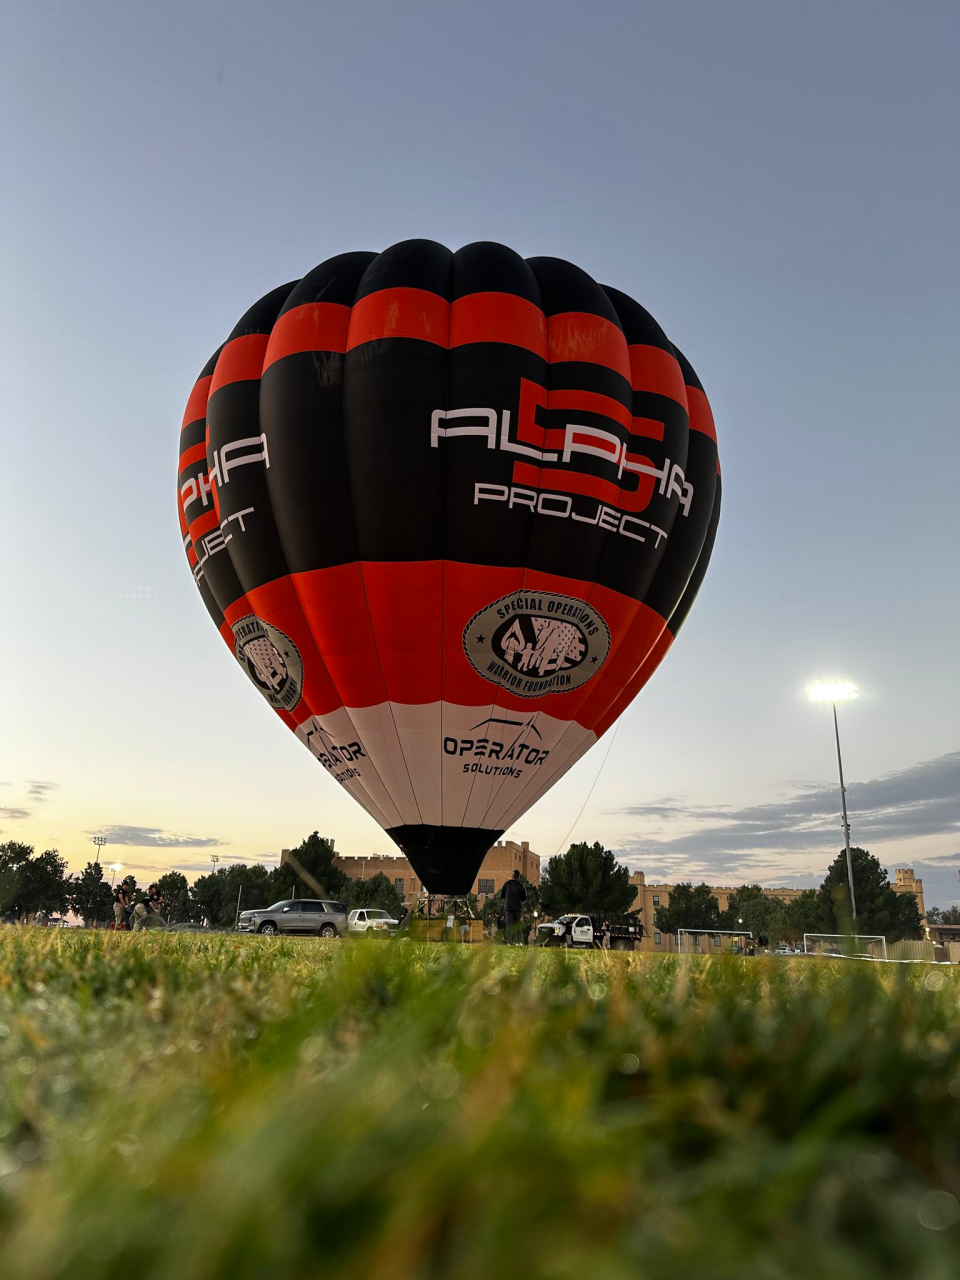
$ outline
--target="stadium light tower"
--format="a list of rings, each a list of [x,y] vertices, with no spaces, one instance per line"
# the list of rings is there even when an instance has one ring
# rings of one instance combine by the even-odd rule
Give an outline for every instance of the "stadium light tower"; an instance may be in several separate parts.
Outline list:
[[[841,794],[842,814],[852,918],[856,920],[857,916],[850,839],[850,827],[847,814],[846,801],[846,791],[843,776],[836,702],[851,700],[858,696],[858,687],[849,681],[835,680],[824,682],[814,682],[808,686],[808,697],[814,702],[830,702],[833,710]]]
[[[95,861],[99,865],[102,848],[106,845],[107,841],[103,835],[97,834],[91,838],[92,843],[96,846],[96,856]]]

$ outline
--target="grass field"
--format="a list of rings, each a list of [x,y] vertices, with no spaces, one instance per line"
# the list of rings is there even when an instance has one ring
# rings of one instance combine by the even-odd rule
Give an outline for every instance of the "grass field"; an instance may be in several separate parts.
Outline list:
[[[0,1274],[19,1280],[114,1277],[177,1280],[363,1276],[367,1280],[541,1277],[613,1280],[650,1276],[955,1280],[960,1268],[960,969],[805,959],[776,961],[562,953],[431,945],[8,929],[0,931]]]

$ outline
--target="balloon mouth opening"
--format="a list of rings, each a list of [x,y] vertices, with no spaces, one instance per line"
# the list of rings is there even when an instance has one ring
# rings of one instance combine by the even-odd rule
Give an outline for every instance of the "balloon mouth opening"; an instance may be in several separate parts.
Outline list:
[[[485,856],[489,850],[503,834],[502,830],[414,825],[391,828],[387,833],[401,849],[426,892],[451,896],[464,896],[470,893]]]

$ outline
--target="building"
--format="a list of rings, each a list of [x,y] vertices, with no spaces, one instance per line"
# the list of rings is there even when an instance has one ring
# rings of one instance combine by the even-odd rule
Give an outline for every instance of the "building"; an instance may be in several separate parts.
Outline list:
[[[528,842],[498,841],[487,853],[470,890],[481,900],[498,893],[505,882],[518,870],[531,884],[538,886],[540,882],[540,856],[530,850]],[[409,861],[402,855],[378,854],[366,856],[347,856],[339,853],[335,860],[336,866],[351,878],[368,879],[378,874],[383,874],[392,881],[406,904],[411,904],[424,889]]]
[[[646,884],[644,871],[636,871],[630,875],[630,883],[638,890],[632,909],[640,914],[645,931],[641,949],[656,952],[676,952],[676,937],[671,934],[664,934],[656,929],[655,914],[658,907],[667,905],[674,886],[670,884]],[[762,890],[766,896],[777,898],[786,904],[798,897],[804,890],[782,887]],[[740,886],[712,886],[710,892],[717,898],[721,913],[727,909],[730,898]],[[727,935],[712,935],[711,949],[719,951],[729,949],[730,943]]]
[[[895,873],[895,883],[891,885],[896,893],[911,893],[915,895],[921,919],[925,919],[925,909],[923,895],[923,882],[915,877],[913,869],[909,868],[896,868]]]
[[[658,906],[667,906],[673,886],[669,884],[646,884],[644,871],[636,871],[630,875],[630,883],[638,890],[633,909],[640,914],[646,932],[641,949],[659,952],[671,952],[676,950],[676,937],[656,930],[655,913]],[[923,882],[915,877],[913,869],[899,867],[895,872],[896,882],[890,886],[898,893],[912,893],[916,896],[921,917],[924,917]],[[786,905],[799,897],[805,891],[796,887],[762,888],[765,896],[778,899]],[[721,913],[727,909],[730,898],[740,886],[712,886],[710,892],[717,899]],[[719,940],[710,944],[719,950],[728,945],[723,935],[719,935]]]
[[[934,944],[944,946],[950,943],[960,944],[960,925],[954,924],[927,924],[926,929],[927,936]]]

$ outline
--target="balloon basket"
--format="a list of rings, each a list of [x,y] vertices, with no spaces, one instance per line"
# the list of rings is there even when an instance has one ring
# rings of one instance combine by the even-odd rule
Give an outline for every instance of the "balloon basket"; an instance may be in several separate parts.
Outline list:
[[[483,941],[484,931],[482,922],[476,915],[466,897],[446,897],[424,895],[413,906],[407,919],[398,931],[399,936],[407,936],[416,941],[464,943],[478,943]]]

